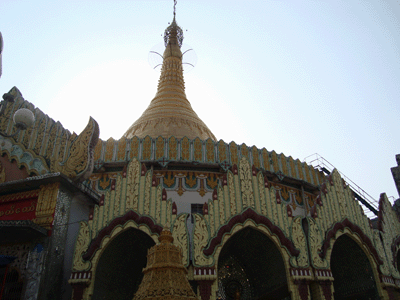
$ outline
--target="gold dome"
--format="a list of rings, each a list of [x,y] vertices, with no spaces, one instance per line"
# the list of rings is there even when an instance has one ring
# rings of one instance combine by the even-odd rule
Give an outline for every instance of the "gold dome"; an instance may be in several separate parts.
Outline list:
[[[143,113],[141,117],[125,132],[124,136],[129,139],[135,136],[142,138],[148,135],[154,138],[160,136],[167,138],[173,136],[177,138],[182,138],[185,136],[191,139],[198,137],[203,140],[210,138],[216,140],[215,136],[193,110],[190,103],[186,98],[182,64],[182,53],[180,48],[183,38],[181,28],[175,23],[175,16],[172,23],[167,29],[165,35],[166,48],[163,55],[163,62],[157,92],[147,109]]]

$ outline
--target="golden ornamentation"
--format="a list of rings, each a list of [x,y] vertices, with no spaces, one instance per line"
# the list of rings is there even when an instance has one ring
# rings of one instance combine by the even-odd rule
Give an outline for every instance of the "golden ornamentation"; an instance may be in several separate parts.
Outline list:
[[[204,184],[204,178],[200,179],[200,189],[198,191],[200,196],[203,197],[205,196],[206,192]]]
[[[103,143],[102,140],[99,139],[99,140],[96,145],[94,151],[94,161],[95,161],[99,160],[101,156],[101,152]]]
[[[206,222],[202,216],[195,214],[195,225],[193,237],[193,249],[194,251],[193,256],[194,262],[194,266],[205,266],[213,264],[213,257],[205,257],[202,250],[207,246],[208,241],[209,237],[209,233]],[[210,204],[209,207],[210,209]]]
[[[311,258],[312,263],[315,268],[327,268],[328,266],[328,262],[324,259],[320,259],[322,258],[318,255],[321,251],[321,249],[323,241],[323,235],[318,225],[315,220],[311,218],[307,218],[307,219],[309,223],[309,234],[308,232],[309,240],[309,246]]]
[[[148,172],[146,175],[145,184],[145,189],[144,194],[145,192],[144,199],[144,212],[142,212],[146,215],[149,215],[150,209],[150,199],[152,183],[152,172]]]
[[[169,159],[172,160],[178,160],[177,155],[178,157],[177,146],[177,142],[176,138],[172,136],[169,140]]]
[[[126,210],[132,209],[137,210],[138,204],[139,187],[140,177],[140,164],[136,158],[135,158],[128,164],[127,173],[127,185],[126,202],[126,206],[125,210],[128,211]]]
[[[33,151],[37,154],[39,155],[40,153],[41,148],[44,136],[45,129],[46,125],[46,120],[43,116],[42,120],[41,120],[36,132],[37,132],[37,136],[35,141],[35,145]]]
[[[130,150],[130,159],[134,158],[138,158],[139,154],[139,139],[138,137],[134,137],[131,139]]]
[[[282,171],[285,175],[289,175],[288,169],[287,167],[287,163],[286,158],[282,153],[279,155],[280,157],[282,167]]]
[[[189,263],[188,250],[189,245],[188,240],[188,234],[186,224],[186,220],[189,214],[185,213],[184,214],[180,214],[173,224],[172,235],[174,239],[174,245],[175,245],[181,249],[182,253],[182,262],[184,266],[188,266]]]
[[[226,152],[227,150],[227,146],[221,139],[218,143],[218,152],[219,162],[222,162],[227,160],[227,156]]]
[[[240,147],[241,151],[241,156],[243,157],[247,157],[245,158],[249,159],[249,150],[246,144],[244,142]]]
[[[385,253],[383,247],[380,237],[380,232],[376,230],[374,230],[373,235],[374,243],[377,251],[379,255],[383,262],[384,263],[380,265],[380,269],[381,273],[385,275],[389,275],[390,273],[389,267],[387,263],[386,257],[382,256],[384,255],[381,255]]]
[[[209,174],[207,178],[207,185],[212,189],[214,189],[218,184],[218,177],[214,174]]]
[[[179,248],[172,244],[174,240],[169,229],[164,229],[159,236],[159,240],[160,244],[149,249],[147,257],[147,266],[143,270],[144,276],[141,284],[133,299],[134,300],[190,300],[188,299],[198,300],[190,285],[187,278],[187,270],[182,263],[182,254]]]
[[[184,160],[190,160],[190,143],[188,138],[186,137],[184,137],[181,141],[181,159]]]
[[[265,170],[270,171],[270,164],[268,151],[264,148],[262,150],[263,163],[264,167]]]
[[[210,139],[209,138],[206,142],[206,152],[207,162],[214,162],[215,160],[214,152],[215,152],[214,142]]]
[[[142,146],[143,144],[142,156],[143,160],[150,160],[151,158],[151,148],[152,141],[150,137],[148,136],[147,135],[143,141]]]
[[[289,159],[290,173],[291,175],[290,176],[294,178],[297,178],[295,166],[294,160],[290,155]]]
[[[194,143],[194,160],[197,161],[203,161],[203,149],[202,142],[198,137],[194,140],[193,145]]]
[[[253,193],[252,186],[252,173],[250,165],[248,161],[248,160],[244,157],[243,156],[240,162],[239,168],[241,191],[243,205],[243,209],[247,207],[254,207]]]
[[[297,258],[295,257],[291,257],[290,261],[293,266],[303,268],[308,267],[309,263],[308,259],[308,255],[306,239],[302,226],[302,217],[297,217],[293,219],[293,220],[291,228],[292,229],[291,233],[291,237],[294,245],[300,252],[299,256]]]
[[[235,190],[234,181],[233,175],[231,171],[228,171],[227,174],[228,184],[230,200],[231,215],[233,216],[234,215],[237,213],[236,204]]]
[[[232,165],[235,164],[237,165],[239,161],[238,154],[238,148],[235,142],[232,141],[229,145],[230,152],[231,156],[231,161]]]
[[[177,192],[179,196],[182,196],[185,190],[183,188],[183,184],[182,179],[180,176],[178,179],[178,188]]]
[[[297,159],[296,162],[298,169],[298,176],[299,176],[298,178],[302,180],[304,180],[303,170],[302,165],[299,159]]]
[[[260,172],[257,177],[258,177],[258,186],[260,202],[261,207],[261,211],[262,215],[267,216],[267,211],[265,197],[265,188],[264,177],[261,172]]]
[[[110,137],[107,141],[106,143],[105,150],[105,161],[111,161],[113,160],[113,156],[114,152],[115,141],[114,139]]]
[[[54,183],[39,187],[41,188],[38,197],[38,201],[36,207],[35,217],[37,217],[33,221],[37,224],[42,226],[48,229],[51,229],[53,218],[54,212],[56,205],[59,188],[59,183]]]
[[[90,267],[90,263],[89,261],[85,261],[82,259],[82,255],[86,252],[90,243],[91,238],[90,235],[90,230],[88,225],[87,222],[81,221],[80,224],[80,228],[78,236],[75,244],[75,248],[73,262],[73,270],[76,271],[84,271],[89,269]]]
[[[341,218],[342,218],[347,215],[347,209],[348,209],[346,201],[344,195],[342,180],[342,179],[339,174],[339,173],[335,168],[332,173],[332,177],[334,184],[336,195],[337,202],[339,206]]]
[[[173,171],[169,171],[164,175],[163,182],[166,186],[170,188],[175,182],[175,177],[173,173],[171,172]]]
[[[75,180],[80,179],[87,179],[93,171],[93,153],[94,147],[98,141],[99,129],[97,122],[92,118],[90,118],[89,123],[79,136],[74,139],[71,135],[71,144],[69,148],[69,152],[67,158],[62,162],[62,156],[54,158],[51,162],[51,172],[60,172],[70,178]]]
[[[277,155],[275,151],[272,151],[271,154],[273,169],[274,172],[278,172],[280,170],[279,166],[278,159]]]
[[[57,131],[57,124],[53,124],[49,134],[49,140],[48,138],[47,148],[44,154],[45,157],[48,158],[52,157],[53,153],[53,150],[55,146],[56,135]]]
[[[117,157],[117,161],[124,161],[126,158],[125,159],[126,153],[127,138],[123,137],[118,141],[118,148]]]
[[[187,185],[191,188],[193,188],[197,183],[197,179],[194,173],[192,172],[188,172],[188,173],[185,180],[186,185]]]
[[[125,132],[124,136],[128,138],[135,136],[142,138],[146,136],[150,136],[154,138],[161,136],[167,138],[174,136],[179,139],[186,137],[194,140],[197,136],[202,140],[211,139],[216,141],[216,138],[204,123],[193,110],[189,102],[186,98],[182,64],[182,52],[177,44],[168,44],[163,56],[163,62],[157,92],[147,109],[143,112],[142,116],[131,125],[129,129]]]
[[[164,157],[164,151],[165,143],[164,139],[160,136],[156,139],[156,159],[160,159],[160,158]]]
[[[252,150],[253,164],[256,168],[260,168],[259,153],[258,149],[254,146],[253,145]]]

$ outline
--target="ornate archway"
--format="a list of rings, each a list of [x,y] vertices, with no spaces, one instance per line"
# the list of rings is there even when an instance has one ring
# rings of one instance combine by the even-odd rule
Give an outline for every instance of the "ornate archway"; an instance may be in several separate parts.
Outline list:
[[[246,227],[233,235],[224,245],[219,256],[218,263],[218,286],[221,299],[229,300],[235,299],[235,295],[240,294],[240,299],[244,300],[249,299],[253,300],[258,299],[290,299],[290,295],[288,290],[285,266],[282,255],[277,247],[271,239],[261,232],[253,228]]]
[[[346,300],[355,299],[360,300],[379,299],[377,287],[372,268],[369,260],[367,256],[360,246],[350,237],[348,235],[344,234],[337,239],[333,247],[331,257],[331,268],[334,279],[333,283],[334,287],[334,296],[335,300]]]
[[[116,236],[102,253],[96,268],[95,276],[94,289],[92,299],[95,300],[112,299],[131,300],[138,288],[143,278],[142,269],[146,266],[147,260],[147,250],[155,244],[152,238],[142,231],[134,228],[129,228]]]

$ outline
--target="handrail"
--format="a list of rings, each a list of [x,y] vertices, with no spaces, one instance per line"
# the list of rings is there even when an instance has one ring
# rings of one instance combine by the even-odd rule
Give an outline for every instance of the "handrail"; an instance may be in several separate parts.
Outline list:
[[[341,172],[336,168],[342,177],[347,183],[353,191],[357,199],[362,203],[364,207],[369,210],[365,213],[371,212],[375,215],[377,215],[379,205],[379,201],[375,199],[359,186]],[[319,168],[326,173],[332,172],[335,167],[323,157],[317,153],[312,154],[303,159],[307,164],[311,164],[315,167]]]

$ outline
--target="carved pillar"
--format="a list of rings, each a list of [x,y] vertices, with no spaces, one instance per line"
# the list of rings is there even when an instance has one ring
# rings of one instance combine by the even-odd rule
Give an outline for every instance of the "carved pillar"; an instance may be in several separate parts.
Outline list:
[[[211,295],[212,287],[213,280],[202,280],[198,281],[201,300],[209,300],[211,299]]]
[[[312,299],[319,300],[333,300],[332,281],[328,280],[317,280],[319,281],[314,281],[310,283],[310,291],[312,295]]]
[[[309,281],[304,279],[299,279],[301,280],[295,280],[294,282],[298,287],[298,291],[301,300],[308,300],[309,298],[309,289],[308,285]]]
[[[86,282],[80,282],[78,283],[71,283],[71,285],[73,289],[73,295],[72,299],[75,300],[82,300],[84,292],[88,285]]]
[[[63,267],[67,234],[68,228],[67,224],[69,219],[70,206],[71,202],[71,197],[66,191],[59,190],[57,196],[57,202],[54,217],[53,225],[44,266],[42,278],[40,283],[39,294],[38,298],[42,300],[51,300],[60,298],[63,282]]]
[[[46,252],[43,250],[43,246],[40,244],[38,244],[29,255],[29,259],[27,264],[26,275],[26,279],[27,283],[26,286],[24,299],[31,300],[35,300],[38,296],[40,280],[42,276],[43,265],[44,257],[46,256]]]

